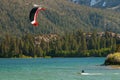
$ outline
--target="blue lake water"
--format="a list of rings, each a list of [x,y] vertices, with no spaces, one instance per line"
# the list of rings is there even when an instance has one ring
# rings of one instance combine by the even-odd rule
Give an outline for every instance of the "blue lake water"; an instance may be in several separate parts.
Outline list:
[[[36,59],[0,59],[0,80],[120,80],[120,70],[118,69],[111,69],[110,67],[100,66],[103,62],[104,63],[105,58],[54,58],[46,59],[42,58],[38,58]],[[81,70],[85,70],[85,71],[87,74],[82,75],[80,74]]]

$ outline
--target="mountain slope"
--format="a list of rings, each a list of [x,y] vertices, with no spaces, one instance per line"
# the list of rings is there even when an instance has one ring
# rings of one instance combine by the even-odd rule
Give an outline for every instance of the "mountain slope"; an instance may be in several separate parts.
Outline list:
[[[0,11],[0,15],[1,13],[0,20],[0,35],[2,36],[7,33],[11,34],[12,35],[22,35],[26,33],[38,34],[41,33],[54,33],[63,34],[66,32],[72,32],[70,31],[81,29],[87,31],[91,31],[94,29],[96,29],[100,31],[103,31],[107,29],[116,32],[120,32],[120,14],[116,12],[100,10],[101,9],[95,9],[79,5],[77,5],[67,0],[34,0],[0,0],[0,6],[1,4]],[[46,11],[40,13],[38,17],[39,26],[38,27],[34,27],[30,24],[29,17],[29,13],[32,8],[33,8],[33,4],[42,4],[46,9]]]
[[[98,8],[102,8],[115,10],[119,10],[120,12],[120,0],[70,0],[73,2],[78,4],[85,5]]]

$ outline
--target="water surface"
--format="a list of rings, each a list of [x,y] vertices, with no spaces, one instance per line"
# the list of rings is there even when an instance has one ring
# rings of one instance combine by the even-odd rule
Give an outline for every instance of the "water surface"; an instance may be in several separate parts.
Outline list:
[[[0,80],[120,80],[120,70],[118,69],[112,69],[108,67],[102,66],[99,65],[103,63],[104,63],[105,58],[52,58],[50,59],[38,58],[36,59],[0,59]],[[81,70],[86,70],[84,71],[88,74],[82,75],[80,74]]]

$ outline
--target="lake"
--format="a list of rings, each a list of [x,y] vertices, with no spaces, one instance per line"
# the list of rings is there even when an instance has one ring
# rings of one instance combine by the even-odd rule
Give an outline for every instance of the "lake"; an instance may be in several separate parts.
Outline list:
[[[99,66],[104,63],[105,58],[48,58],[50,59],[44,58],[26,59],[12,59],[6,58],[4,59],[0,59],[0,80],[120,80],[120,70],[118,69],[113,69],[109,67],[103,66]],[[85,71],[85,74],[81,74],[82,69],[83,70]]]

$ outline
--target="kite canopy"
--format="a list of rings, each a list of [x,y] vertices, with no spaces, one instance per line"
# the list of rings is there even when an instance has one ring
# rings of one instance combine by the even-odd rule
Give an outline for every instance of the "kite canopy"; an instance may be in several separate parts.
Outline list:
[[[37,26],[38,26],[37,18],[38,14],[39,11],[44,10],[45,10],[45,8],[39,7],[34,7],[31,11],[29,17],[32,25]]]

